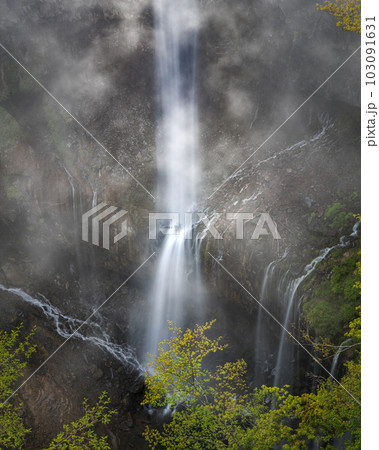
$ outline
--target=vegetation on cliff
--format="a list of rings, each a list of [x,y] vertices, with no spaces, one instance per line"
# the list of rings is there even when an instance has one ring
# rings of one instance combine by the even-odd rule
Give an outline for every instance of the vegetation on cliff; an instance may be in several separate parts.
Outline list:
[[[212,354],[224,350],[226,346],[221,344],[221,338],[211,339],[204,334],[213,326],[212,322],[190,329],[184,330],[170,326],[173,336],[159,345],[158,354],[150,363],[151,373],[147,375],[147,389],[143,404],[155,407],[171,407],[172,420],[160,428],[146,427],[144,435],[152,448],[181,449],[266,449],[281,445],[286,449],[308,448],[310,442],[317,442],[321,448],[335,448],[334,443],[339,439],[347,449],[360,449],[360,352],[356,351],[353,358],[346,363],[346,372],[339,384],[331,379],[323,380],[313,392],[292,396],[287,385],[282,388],[263,386],[253,391],[249,388],[246,378],[246,363],[242,360],[218,366],[212,370],[208,357]],[[360,320],[358,316],[350,325],[349,336],[358,340],[360,335]]]
[[[361,32],[361,0],[326,0],[323,5],[318,5],[319,9],[326,11],[333,15],[338,21],[336,25],[344,30],[354,32],[360,34]]]
[[[356,286],[360,284],[360,253],[358,248],[347,249],[337,249],[331,256],[321,263],[320,267],[312,278],[308,282],[305,287],[306,292],[303,299],[303,312],[308,324],[312,330],[316,337],[328,338],[338,345],[339,340],[343,339],[349,323],[355,318],[356,310],[360,302],[360,293]]]
[[[36,350],[36,346],[30,343],[35,330],[32,330],[24,339],[20,340],[21,326],[8,333],[4,331],[0,331],[0,398],[1,403],[0,408],[0,445],[5,448],[22,448],[26,434],[32,431],[25,427],[19,414],[23,404],[16,405],[6,400],[13,394],[15,384],[22,375],[27,363],[27,361]]]
[[[38,348],[32,342],[35,329],[22,338],[22,325],[16,328],[9,332],[0,330],[0,447],[4,449],[20,449],[25,448],[25,441],[27,436],[32,430],[24,425],[22,418],[23,404],[17,401],[17,394],[15,390],[21,381],[29,359]],[[115,411],[109,409],[110,399],[105,391],[99,398],[95,406],[90,406],[87,400],[83,400],[83,416],[69,424],[64,426],[63,430],[50,444],[46,450],[88,450],[92,449],[103,450],[111,450],[106,436],[101,436],[96,433],[96,426],[100,424],[107,425]]]

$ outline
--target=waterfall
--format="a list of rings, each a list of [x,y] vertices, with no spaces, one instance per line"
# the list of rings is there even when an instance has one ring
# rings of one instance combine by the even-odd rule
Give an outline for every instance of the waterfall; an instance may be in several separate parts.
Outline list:
[[[297,290],[302,281],[311,273],[309,272],[298,278],[289,282],[284,294],[284,300],[287,307],[283,325],[285,329],[282,329],[279,345],[277,361],[274,371],[275,376],[274,379],[274,385],[279,386],[291,383],[293,378],[293,368],[295,360],[295,352],[294,343],[289,341],[288,345],[285,345],[287,337],[287,333],[285,330],[291,331],[292,324],[297,322],[297,317],[295,305],[295,301]],[[288,367],[284,376],[283,372],[283,367],[287,363]]]
[[[275,375],[274,380],[274,386],[280,386],[291,383],[293,376],[293,371],[295,356],[295,344],[291,341],[286,345],[286,341],[291,339],[288,335],[286,330],[291,331],[291,325],[297,322],[299,311],[296,304],[296,299],[297,291],[302,282],[313,272],[318,264],[325,259],[332,250],[345,247],[349,245],[350,239],[358,236],[358,229],[361,221],[358,221],[353,227],[352,233],[348,236],[342,236],[337,244],[331,247],[328,247],[320,251],[318,256],[315,258],[305,267],[303,275],[294,280],[290,280],[283,294],[283,299],[286,306],[286,312],[283,323],[284,328],[281,333],[277,355],[277,360],[274,372]],[[283,372],[286,367],[286,373]]]
[[[330,372],[332,377],[334,378],[336,375],[336,371],[338,363],[339,357],[341,353],[345,347],[348,342],[352,341],[352,338],[348,338],[341,343],[336,353],[333,358],[332,364]]]
[[[0,290],[10,293],[18,297],[28,304],[41,310],[45,317],[49,320],[53,322],[55,330],[62,338],[67,339],[80,327],[82,327],[73,337],[80,340],[92,343],[103,351],[108,353],[121,363],[127,373],[133,373],[138,379],[143,376],[142,369],[135,356],[133,351],[126,345],[113,343],[102,325],[94,321],[89,321],[84,324],[84,321],[70,317],[64,314],[55,306],[53,306],[47,298],[41,294],[37,295],[41,298],[34,298],[19,288],[7,288],[0,283]]]
[[[155,36],[158,106],[158,126],[156,139],[157,149],[158,183],[158,212],[179,213],[182,221],[184,213],[193,211],[197,200],[197,189],[199,174],[198,150],[199,142],[196,82],[197,33],[199,18],[196,0],[154,0]],[[187,234],[180,223],[171,223],[165,232],[165,236],[158,252],[157,271],[150,293],[150,307],[151,319],[148,325],[146,340],[146,351],[155,352],[158,342],[166,337],[167,320],[172,320],[178,326],[182,325],[186,309],[196,308],[198,304],[198,270],[194,269],[196,262]]]
[[[72,194],[72,202],[73,212],[74,228],[76,231],[77,215],[78,217],[77,210],[76,193],[74,177],[72,175],[65,166],[64,164],[61,164],[66,174],[71,188]]]
[[[93,195],[92,196],[92,208],[95,208],[98,203],[98,180],[96,179],[95,183],[91,183],[90,181],[90,185],[92,190]]]
[[[263,325],[263,309],[259,308],[257,319],[257,323],[254,358],[255,362],[255,385],[263,384],[263,379],[261,382],[261,377],[269,371],[268,363],[266,355],[267,353],[263,347],[267,342],[263,335],[264,328]],[[266,307],[269,300],[269,288],[273,285],[272,280],[273,274],[275,271],[276,259],[267,266],[264,275],[260,295],[261,304]]]
[[[255,365],[255,385],[259,386],[267,382],[270,375],[270,360],[273,356],[270,350],[270,335],[272,335],[270,328],[270,319],[263,310],[263,308],[259,308],[257,318],[254,359]],[[269,263],[265,270],[263,277],[262,285],[260,293],[260,303],[277,315],[277,312],[273,310],[277,299],[279,298],[288,274],[287,270],[282,277],[278,273],[279,263],[288,255],[288,247],[280,258]]]
[[[155,0],[154,4],[155,24],[155,39],[158,95],[159,101],[159,129],[157,135],[157,145],[159,178],[158,193],[160,200],[160,206],[171,212],[187,212],[193,207],[197,199],[196,191],[198,178],[198,122],[196,80],[197,31],[198,23],[198,14],[196,0]]]

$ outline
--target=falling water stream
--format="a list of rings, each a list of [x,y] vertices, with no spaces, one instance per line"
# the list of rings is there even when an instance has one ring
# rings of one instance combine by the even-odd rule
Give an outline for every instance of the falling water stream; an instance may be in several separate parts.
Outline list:
[[[199,173],[198,150],[199,146],[196,77],[197,31],[199,19],[196,0],[154,0],[156,62],[158,102],[157,159],[158,169],[158,212],[179,213],[182,224],[184,213],[193,211],[197,198],[197,189]],[[147,328],[146,351],[154,352],[159,341],[166,337],[167,320],[171,320],[177,325],[181,325],[189,301],[196,309],[197,295],[196,289],[198,282],[195,275],[199,273],[194,267],[196,263],[190,242],[185,238],[186,232],[180,223],[170,223],[158,252],[157,270],[150,294],[150,307],[151,319]]]
[[[318,264],[326,258],[333,249],[347,247],[351,240],[357,236],[360,222],[356,222],[350,235],[341,237],[338,243],[324,249],[305,267],[302,275],[297,278],[291,277],[290,270],[284,269],[281,263],[287,259],[288,249],[280,258],[269,263],[264,273],[260,295],[260,301],[272,314],[280,320],[284,327],[281,332],[278,341],[273,334],[272,321],[265,313],[261,307],[257,315],[255,349],[254,353],[255,373],[255,384],[269,383],[279,387],[285,384],[293,385],[296,368],[299,358],[299,348],[288,334],[286,330],[293,332],[293,327],[298,324],[300,312],[300,302],[298,298],[298,290],[303,281],[314,271]],[[332,374],[335,370],[340,350],[333,361]]]
[[[332,377],[335,377],[338,365],[339,358],[344,349],[349,342],[353,340],[352,338],[348,338],[341,343],[338,349],[333,358],[332,364],[330,372]]]
[[[157,131],[156,136],[158,179],[156,211],[163,213],[179,213],[179,223],[162,223],[160,229],[163,236],[157,236],[157,270],[149,293],[149,317],[146,322],[144,353],[156,353],[157,343],[168,336],[167,320],[173,321],[176,326],[183,326],[188,315],[193,319],[201,320],[201,301],[202,287],[200,271],[200,259],[201,239],[192,241],[188,239],[188,229],[184,227],[184,214],[193,211],[198,200],[197,189],[200,177],[199,148],[199,126],[197,96],[197,38],[200,19],[197,0],[152,0],[154,4],[157,105]],[[270,263],[265,272],[261,292],[261,302],[280,318],[287,331],[298,318],[297,291],[303,280],[309,276],[315,268],[334,248],[347,246],[348,238],[357,236],[358,222],[349,237],[342,237],[337,245],[323,249],[314,260],[306,266],[303,274],[296,279],[291,279],[289,271],[280,270],[280,262],[287,257],[287,252],[279,259]],[[255,354],[255,378],[261,376],[262,372],[273,380],[274,386],[292,382],[295,356],[295,345],[287,340],[286,331],[282,331],[277,347],[270,356],[272,361],[266,359],[271,347],[269,342],[271,330],[267,326],[266,320],[260,308],[257,319]],[[18,289],[8,289],[0,284],[0,289],[14,294],[28,303],[40,308],[46,317],[54,320],[57,332],[66,339],[82,322],[64,315],[44,297],[37,299]],[[111,354],[126,366],[130,365],[136,369],[140,368],[129,348],[111,343],[109,338],[94,322],[86,327],[92,331],[88,334],[76,333],[76,338],[89,341]],[[74,179],[64,166],[72,189],[74,220],[76,215],[76,196]],[[93,203],[97,203],[97,186],[93,186]],[[333,365],[337,365],[338,355]]]
[[[355,238],[358,234],[358,229],[360,222],[359,220],[354,226],[352,232],[349,236],[342,236],[337,244],[331,247],[328,247],[320,251],[318,256],[315,258],[306,266],[302,275],[296,279],[289,281],[285,290],[282,295],[286,306],[286,310],[283,325],[284,327],[281,333],[277,356],[277,360],[274,372],[275,376],[274,381],[274,386],[280,386],[293,382],[293,372],[295,359],[295,346],[293,341],[288,341],[286,330],[291,331],[292,325],[297,323],[299,314],[299,309],[296,301],[298,288],[301,284],[315,269],[318,264],[326,258],[331,251],[337,248],[342,248],[348,246],[351,238]]]
[[[67,340],[72,338],[88,342],[94,345],[112,356],[121,363],[127,373],[133,373],[137,380],[143,377],[142,369],[131,348],[125,344],[119,344],[112,342],[110,337],[106,331],[100,314],[97,314],[92,320],[86,321],[70,317],[62,312],[47,299],[44,295],[39,294],[35,298],[18,288],[7,288],[0,283],[0,290],[14,295],[31,306],[40,310],[46,318],[54,324],[54,328],[58,335]]]
[[[268,381],[270,369],[270,360],[274,356],[270,352],[270,343],[267,334],[270,319],[266,314],[263,308],[259,308],[257,316],[257,324],[256,328],[254,362],[255,362],[255,384],[260,385]],[[283,255],[276,260],[272,261],[267,267],[264,273],[260,294],[260,301],[262,305],[270,310],[276,317],[279,311],[276,311],[275,303],[285,289],[285,285],[288,281],[288,269],[284,274],[280,273],[278,268],[281,261],[287,257],[288,253],[288,249],[286,249]]]
[[[146,319],[143,354],[156,352],[158,343],[168,336],[167,321],[172,321],[177,327],[186,324],[188,317],[201,321],[202,289],[200,265],[201,235],[199,240],[188,239],[189,232],[196,234],[191,224],[185,225],[184,214],[195,210],[198,200],[198,187],[201,173],[197,92],[197,44],[200,15],[198,9],[198,0],[153,0],[157,105],[157,122],[156,143],[158,175],[156,213],[178,213],[179,222],[160,222],[160,234],[156,240],[157,269],[149,291],[149,315]],[[328,255],[333,249],[347,246],[350,238],[357,236],[359,223],[356,223],[350,236],[342,237],[336,245],[326,248],[304,268],[302,275],[297,278],[291,278],[290,271],[282,269],[281,262],[287,258],[287,249],[282,257],[270,263],[264,273],[260,298],[262,304],[280,320],[284,328],[279,335],[271,332],[270,321],[261,307],[257,312],[254,352],[256,386],[268,381],[274,386],[293,385],[298,348],[287,334],[299,318],[298,288],[302,283]],[[13,295],[42,312],[47,321],[53,323],[56,331],[63,339],[75,338],[90,343],[118,360],[127,372],[134,374],[137,380],[143,379],[143,368],[137,360],[132,349],[126,345],[114,343],[103,326],[95,320],[88,322],[67,316],[40,293],[34,297],[17,288],[8,288],[0,284],[0,290]],[[80,236],[76,235],[76,252],[81,293],[81,297],[94,296],[94,288],[85,288],[88,278],[82,274],[94,273],[94,265],[89,271],[85,267],[83,256],[79,248]],[[74,230],[78,229],[77,224],[81,211],[80,187],[66,167],[62,165],[71,187]],[[301,148],[308,144],[303,140],[256,164],[256,171],[262,165]],[[341,344],[332,362],[331,372],[333,376],[337,373],[339,357],[349,339]],[[322,130],[308,141],[313,142],[324,137],[327,130],[334,124],[326,117]],[[92,208],[98,203],[99,184],[90,185],[93,193]],[[240,201],[242,205],[252,202],[263,192],[253,192],[251,196]],[[233,174],[233,178],[251,177],[244,167]],[[257,119],[257,108],[250,129]],[[70,273],[76,272],[71,264]],[[94,319],[102,320],[99,313]]]

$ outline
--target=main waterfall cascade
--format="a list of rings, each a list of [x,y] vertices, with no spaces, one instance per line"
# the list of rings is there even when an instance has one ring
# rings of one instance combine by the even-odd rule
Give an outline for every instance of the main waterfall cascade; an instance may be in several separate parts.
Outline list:
[[[158,180],[157,212],[179,213],[183,224],[184,213],[193,211],[198,200],[197,188],[200,172],[197,92],[196,85],[197,34],[200,19],[196,0],[154,0],[157,102],[157,131],[156,135]],[[149,294],[149,318],[146,322],[145,340],[143,354],[156,352],[158,343],[168,336],[168,320],[178,327],[188,324],[188,319],[202,321],[201,308],[201,283],[199,250],[201,243],[186,239],[187,232],[180,223],[166,223],[166,228],[162,228],[163,239],[157,239],[157,269]],[[350,236],[341,238],[340,243],[325,249],[304,269],[304,273],[298,278],[291,277],[290,271],[282,269],[281,262],[287,257],[287,252],[279,259],[270,263],[265,272],[261,292],[261,302],[283,323],[284,329],[273,330],[271,320],[261,308],[256,318],[256,341],[254,345],[255,384],[269,383],[278,386],[293,384],[300,353],[300,349],[291,339],[286,330],[291,331],[293,325],[298,323],[300,303],[297,294],[299,286],[313,272],[316,267],[334,248],[346,246],[350,238],[357,235],[358,223]],[[314,139],[321,137],[327,128],[320,133]]]
[[[197,188],[199,176],[199,142],[196,79],[197,30],[199,23],[199,16],[196,0],[155,0],[154,5],[158,108],[157,152],[158,182],[157,212],[179,213],[182,220],[184,213],[193,211],[197,200]],[[171,223],[158,251],[157,269],[150,293],[150,307],[151,319],[147,329],[145,351],[156,352],[157,343],[167,336],[167,321],[171,320],[178,326],[182,325],[187,310],[193,312],[200,308],[200,278],[197,266],[199,262],[194,254],[190,240],[185,240],[185,231],[180,224]]]

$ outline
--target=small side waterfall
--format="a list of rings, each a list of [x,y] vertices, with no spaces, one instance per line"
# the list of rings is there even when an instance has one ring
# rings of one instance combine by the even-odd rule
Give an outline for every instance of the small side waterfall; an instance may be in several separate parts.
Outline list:
[[[193,211],[197,198],[197,187],[199,174],[198,149],[199,145],[196,82],[197,33],[199,18],[196,0],[154,0],[157,87],[159,100],[157,142],[158,186],[158,202],[159,212],[179,213],[182,221],[185,212]],[[185,314],[186,304],[195,307],[198,295],[196,289],[198,282],[199,272],[193,267],[196,263],[186,231],[180,223],[171,223],[165,231],[165,236],[158,253],[158,268],[150,294],[150,305],[151,319],[147,329],[146,344],[146,351],[155,352],[158,342],[166,337],[167,320],[171,320],[180,327]]]
[[[58,335],[67,340],[78,328],[82,326],[81,330],[76,332],[73,338],[89,342],[111,355],[121,363],[127,373],[134,372],[137,378],[142,377],[142,368],[136,358],[133,351],[126,345],[117,344],[112,342],[109,335],[106,332],[103,325],[92,320],[85,323],[81,320],[70,317],[64,314],[55,306],[53,306],[47,298],[41,294],[37,295],[41,298],[35,298],[18,288],[7,288],[0,283],[0,290],[10,293],[16,296],[26,303],[36,308],[40,309],[44,316],[54,324],[54,328]]]
[[[270,366],[272,366],[272,357],[273,359],[272,346],[269,337],[271,333],[269,330],[271,318],[267,316],[263,309],[259,307],[257,318],[254,358],[255,362],[255,385],[258,386],[268,382],[267,381],[270,376]],[[288,270],[282,274],[280,271],[280,262],[285,259],[288,253],[288,249],[286,249],[283,256],[271,262],[266,268],[264,273],[260,295],[260,301],[263,306],[267,308],[276,315],[281,312],[276,309],[276,305],[277,299],[280,298],[280,293],[283,292],[288,274]]]
[[[283,273],[278,279],[277,284],[277,291],[280,295],[276,301],[283,302],[285,314],[282,317],[282,323],[285,329],[282,330],[278,347],[276,363],[274,370],[274,386],[280,386],[287,384],[292,384],[295,364],[297,347],[288,334],[286,330],[291,331],[293,324],[297,325],[299,314],[299,306],[297,300],[297,292],[300,285],[315,269],[319,263],[325,259],[332,250],[345,247],[349,245],[351,239],[357,237],[360,220],[354,226],[351,234],[347,236],[342,236],[337,244],[331,247],[328,247],[320,251],[318,256],[315,258],[305,267],[304,272],[301,276],[295,279],[290,280],[288,272]],[[268,284],[271,277],[271,283],[274,279],[274,273],[277,261],[268,265],[262,287],[262,292],[263,302],[267,294]],[[286,286],[283,290],[284,285]]]
[[[78,215],[79,213],[80,215],[80,205],[81,201],[80,190],[77,192],[75,179],[72,175],[68,170],[65,165],[61,163],[61,166],[65,172],[71,188],[72,196],[73,222],[74,220],[74,230],[77,231]],[[79,212],[78,209],[78,205],[79,207]]]
[[[348,342],[352,341],[352,338],[348,338],[341,343],[336,353],[333,358],[332,364],[330,372],[332,376],[333,377],[337,376],[336,375],[337,368],[340,355]]]
[[[297,290],[304,279],[313,271],[317,264],[312,265],[314,261],[306,267],[304,275],[294,280],[290,280],[284,293],[284,304],[287,305],[285,317],[283,323],[285,329],[282,329],[279,345],[276,366],[274,372],[275,373],[274,382],[274,386],[281,386],[285,384],[291,384],[293,377],[293,369],[295,362],[295,347],[292,341],[287,342],[290,338],[285,330],[291,331],[293,324],[296,324],[298,314],[297,314],[295,302]],[[283,369],[284,365],[288,365],[285,375]],[[310,270],[311,265],[313,268]]]

